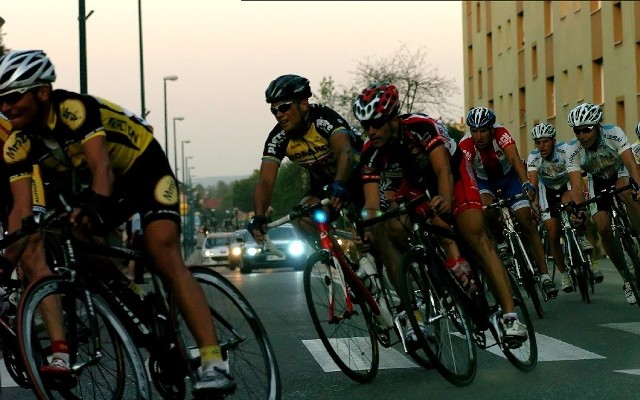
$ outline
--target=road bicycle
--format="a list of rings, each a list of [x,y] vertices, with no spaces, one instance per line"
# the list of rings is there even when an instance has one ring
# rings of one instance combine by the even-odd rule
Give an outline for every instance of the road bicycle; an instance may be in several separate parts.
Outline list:
[[[630,223],[624,203],[620,200],[618,195],[623,192],[630,190],[637,190],[638,186],[634,184],[630,184],[619,188],[612,186],[603,190],[592,198],[575,205],[576,209],[588,209],[589,206],[600,201],[606,201],[609,206],[609,212],[611,223],[611,230],[615,239],[621,246],[627,261],[624,266],[624,270],[620,272],[624,279],[625,275],[629,277],[630,284],[636,299],[640,299],[640,238],[636,229]],[[635,303],[640,306],[640,302]]]
[[[371,291],[356,274],[358,263],[351,260],[338,240],[355,240],[353,232],[336,229],[329,224],[327,212],[322,209],[330,200],[325,199],[315,204],[298,206],[290,213],[268,224],[272,228],[301,218],[310,217],[318,234],[312,244],[316,250],[309,258],[303,275],[305,295],[310,315],[317,333],[326,350],[335,363],[348,377],[357,382],[365,383],[374,379],[377,374],[379,366],[379,345],[388,348],[401,343],[404,352],[408,354],[420,365],[426,368],[431,367],[428,358],[419,348],[409,346],[405,341],[406,321],[404,317],[407,313],[399,295],[394,289],[377,262],[378,276],[373,276]],[[358,220],[351,214],[351,221]]]
[[[23,293],[18,308],[17,332],[24,363],[35,393],[39,398],[92,399],[147,399],[151,397],[149,380],[164,399],[182,399],[192,394],[185,381],[187,377],[193,379],[200,363],[198,347],[190,334],[173,298],[167,291],[167,283],[151,269],[151,291],[146,294],[120,272],[112,260],[130,260],[143,264],[146,260],[144,252],[121,247],[78,240],[72,232],[68,221],[60,211],[53,210],[43,217],[35,229],[49,239],[46,251],[55,274],[32,283]],[[203,289],[211,314],[214,319],[222,352],[237,383],[237,388],[230,398],[280,399],[281,391],[278,368],[273,350],[259,318],[244,296],[223,276],[208,268],[194,266],[189,270]],[[42,302],[50,296],[59,300],[63,311],[62,320],[69,348],[71,374],[69,380],[51,381],[39,374],[39,368],[48,363],[51,355],[51,341],[41,313]],[[150,357],[145,362],[137,348],[145,348]],[[89,264],[85,255],[93,255]]]
[[[524,194],[519,194],[509,199],[502,197],[498,194],[493,202],[484,208],[488,210],[490,209],[497,210],[502,228],[502,234],[504,238],[504,242],[502,246],[506,245],[511,259],[504,260],[507,267],[512,273],[516,280],[524,289],[532,303],[539,318],[543,318],[544,313],[540,297],[540,293],[545,302],[549,300],[540,282],[540,272],[538,267],[532,258],[524,245],[518,229],[518,224],[511,208],[509,205],[521,200],[529,198]]]
[[[431,361],[441,374],[451,383],[461,386],[470,383],[475,376],[477,363],[474,343],[483,350],[497,345],[510,362],[520,370],[527,371],[532,370],[537,362],[537,347],[534,328],[524,301],[512,275],[508,274],[515,304],[515,310],[520,320],[527,327],[528,339],[523,342],[507,340],[503,337],[502,310],[479,269],[468,247],[458,234],[448,229],[428,223],[427,219],[409,211],[410,223],[409,230],[412,246],[402,257],[401,266],[401,284],[403,293],[411,293],[416,297],[415,303],[423,306],[413,308],[422,310],[422,321],[431,325],[435,333],[435,340],[421,340]],[[467,295],[454,276],[445,268],[444,261],[447,257],[441,243],[443,238],[454,240],[473,268],[478,290],[472,295]],[[420,332],[417,318],[409,312],[409,319],[416,333]],[[419,204],[421,196],[406,204],[405,209],[411,211],[411,203]],[[493,340],[487,337],[488,330]],[[397,212],[405,212],[401,208]]]
[[[592,261],[590,252],[584,250],[580,244],[579,236],[580,234],[574,223],[571,222],[571,213],[576,209],[574,201],[566,203],[560,203],[553,207],[540,211],[543,212],[550,212],[555,209],[559,212],[561,225],[562,235],[561,239],[566,268],[572,281],[573,287],[577,287],[583,301],[590,304],[590,294],[594,294],[595,290],[594,285],[595,282],[593,272],[591,268]]]

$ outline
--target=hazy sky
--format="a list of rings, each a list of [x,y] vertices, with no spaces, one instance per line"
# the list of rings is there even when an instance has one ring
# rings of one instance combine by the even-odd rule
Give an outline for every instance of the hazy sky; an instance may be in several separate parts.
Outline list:
[[[198,177],[248,175],[259,166],[264,141],[275,122],[264,99],[264,91],[271,80],[282,74],[293,73],[310,78],[312,90],[317,88],[323,77],[332,76],[337,84],[349,84],[358,61],[388,57],[403,45],[414,51],[422,47],[427,53],[427,61],[444,76],[455,80],[460,92],[450,101],[458,106],[462,115],[462,84],[463,68],[461,3],[422,1],[308,1],[168,0],[142,0],[142,15],[146,109],[151,112],[146,118],[154,127],[158,140],[164,146],[163,76],[177,75],[179,80],[167,82],[169,149],[170,160],[173,166],[173,117],[182,116],[184,121],[176,121],[179,168],[181,157],[181,140],[191,140],[184,146],[196,182]],[[86,22],[88,78],[88,93],[111,100],[139,115],[141,111],[140,88],[138,0],[86,0],[86,12],[95,11]],[[78,0],[1,0],[0,15],[6,22],[2,29],[4,45],[12,49],[44,49],[55,64],[58,78],[53,87],[79,91],[79,59]]]

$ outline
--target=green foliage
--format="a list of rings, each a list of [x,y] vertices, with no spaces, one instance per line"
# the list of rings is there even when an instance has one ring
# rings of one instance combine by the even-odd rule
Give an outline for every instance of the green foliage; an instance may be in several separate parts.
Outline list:
[[[271,206],[274,208],[274,215],[283,215],[289,212],[297,205],[307,192],[309,184],[308,172],[304,168],[293,162],[284,162],[280,168],[274,189],[274,193]]]

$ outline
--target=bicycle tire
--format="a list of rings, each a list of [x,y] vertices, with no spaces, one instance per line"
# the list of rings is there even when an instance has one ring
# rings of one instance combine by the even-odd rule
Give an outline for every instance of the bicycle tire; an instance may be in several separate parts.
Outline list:
[[[360,383],[367,383],[374,379],[377,374],[379,366],[379,352],[376,331],[369,307],[362,296],[358,296],[348,284],[346,288],[340,284],[344,281],[338,277],[340,266],[334,264],[333,258],[328,257],[323,251],[309,257],[303,276],[305,295],[311,319],[317,333],[329,355],[340,369],[351,379]],[[346,303],[345,292],[351,297],[352,307],[351,313]],[[330,306],[330,298],[334,302]]]
[[[445,276],[446,272],[444,264],[435,257],[428,257],[421,248],[413,248],[403,255],[400,262],[400,277],[401,297],[404,309],[407,310],[407,317],[419,342],[435,368],[446,380],[457,386],[466,386],[474,380],[477,369],[477,355],[471,325],[450,276]],[[425,338],[420,328],[415,313],[423,309],[421,318],[433,331],[433,338]]]
[[[39,399],[122,399],[126,398],[141,399],[151,399],[151,393],[144,363],[133,341],[105,300],[96,294],[81,290],[76,284],[68,281],[64,277],[53,275],[41,279],[31,285],[23,294],[19,304],[17,326],[20,348],[27,373],[33,385],[33,390]],[[38,311],[42,300],[50,295],[59,295],[62,306],[64,326],[69,344],[72,367],[75,371],[75,384],[53,387],[44,382],[39,372],[39,367],[45,363],[50,353],[51,342]],[[88,318],[86,296],[90,296],[95,314],[99,337],[95,337],[89,327],[92,321]],[[101,357],[93,357],[91,347],[99,341],[101,345]],[[70,325],[74,321],[74,326]]]
[[[577,287],[583,301],[590,304],[589,285],[589,280],[590,264],[587,263],[587,259],[582,257],[581,255],[582,251],[575,237],[572,237],[569,241],[568,245],[570,246],[569,250],[574,256],[572,260],[573,264],[572,267],[575,273]]]
[[[512,247],[514,255],[514,262],[519,271],[522,281],[522,285],[533,305],[537,315],[541,319],[543,319],[544,313],[537,286],[532,271],[533,262],[523,246],[521,240],[513,240]]]
[[[190,268],[191,273],[202,288],[215,324],[219,341],[224,358],[228,359],[229,371],[237,386],[234,392],[224,398],[280,400],[282,389],[277,361],[266,331],[257,314],[246,298],[235,286],[219,273],[208,268],[195,266]],[[170,300],[172,321],[179,334],[178,344],[186,360],[191,360],[187,364],[192,374],[199,364],[198,344],[188,330],[181,314],[178,310],[175,301]]]
[[[640,270],[640,248],[637,238],[628,234],[620,237],[621,244],[624,251],[631,261],[633,267],[632,271],[629,265],[626,266],[627,272],[630,278],[630,282],[636,301],[636,305],[640,306],[640,285],[637,278]]]
[[[518,369],[525,372],[533,370],[537,364],[538,356],[538,350],[534,327],[523,297],[512,274],[508,273],[509,279],[512,289],[513,298],[515,305],[515,311],[518,315],[520,320],[527,328],[528,339],[517,348],[510,348],[504,344],[500,346],[507,359]]]

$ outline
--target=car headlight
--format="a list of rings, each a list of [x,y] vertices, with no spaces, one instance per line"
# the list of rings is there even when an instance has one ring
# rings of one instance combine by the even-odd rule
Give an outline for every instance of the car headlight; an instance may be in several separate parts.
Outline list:
[[[302,255],[304,252],[304,246],[303,242],[299,240],[294,240],[296,241],[293,241],[289,244],[288,249],[289,254],[296,257]]]
[[[240,256],[241,254],[241,248],[237,247],[236,247],[231,250],[231,254],[234,256]]]
[[[258,251],[257,248],[255,248],[251,247],[251,248],[246,249],[246,255],[250,256],[254,256],[256,255]]]
[[[213,252],[210,250],[205,250],[204,255],[207,257],[213,256]]]

